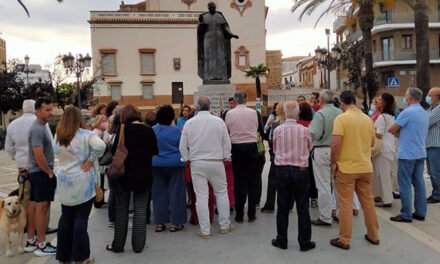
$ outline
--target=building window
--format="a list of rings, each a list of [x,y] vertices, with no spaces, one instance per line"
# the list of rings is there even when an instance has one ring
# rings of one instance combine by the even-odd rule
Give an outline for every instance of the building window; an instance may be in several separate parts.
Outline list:
[[[154,75],[156,74],[155,69],[155,54],[156,50],[154,49],[140,49],[139,52],[140,52],[141,68],[141,75]]]
[[[154,97],[153,83],[143,83],[142,85],[143,99],[147,100],[149,99],[153,99]]]
[[[114,101],[120,101],[122,98],[121,84],[110,84],[111,99]]]
[[[394,55],[393,38],[391,37],[387,38],[383,38],[382,41],[382,59],[385,61],[394,59]]]
[[[117,74],[116,52],[116,51],[117,50],[100,50],[101,58],[101,63],[100,68],[101,66],[101,72],[103,76],[116,76]]]
[[[401,48],[404,49],[411,49],[412,47],[412,35],[402,35],[401,42]]]
[[[382,86],[384,87],[388,87],[388,78],[393,78],[394,76],[394,71],[385,71],[381,73],[382,79]]]
[[[241,46],[234,52],[235,56],[235,67],[239,70],[243,71],[248,68],[250,67],[249,50],[247,50],[245,46]]]

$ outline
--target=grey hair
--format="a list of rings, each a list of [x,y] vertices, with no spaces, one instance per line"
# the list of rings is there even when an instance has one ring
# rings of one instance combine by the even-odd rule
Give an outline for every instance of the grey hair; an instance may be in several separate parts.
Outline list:
[[[328,104],[333,104],[334,100],[334,95],[332,91],[327,89],[325,90],[324,90],[320,92],[320,96],[325,103]]]
[[[247,101],[247,97],[246,93],[242,91],[239,91],[234,94],[234,98],[238,105],[239,104],[245,104]]]
[[[408,87],[406,94],[413,98],[415,101],[420,102],[422,100],[423,96],[423,91],[418,88],[414,87],[410,87],[409,89]]]
[[[201,111],[208,111],[210,110],[210,106],[211,102],[209,97],[204,96],[200,96],[197,102],[198,110]]]
[[[297,119],[300,109],[298,103],[295,101],[286,101],[284,104],[284,111],[286,119]]]

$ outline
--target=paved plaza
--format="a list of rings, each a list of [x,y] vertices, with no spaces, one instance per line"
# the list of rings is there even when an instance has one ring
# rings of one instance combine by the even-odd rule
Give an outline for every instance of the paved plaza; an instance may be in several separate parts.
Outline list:
[[[105,250],[105,245],[111,242],[113,235],[113,229],[107,227],[107,209],[93,209],[89,224],[89,230],[92,254],[96,259],[96,263],[161,263],[174,264],[217,263],[237,264],[254,263],[373,263],[381,264],[402,263],[438,264],[440,256],[440,204],[434,205],[428,205],[428,213],[426,222],[415,221],[411,224],[389,222],[389,217],[398,214],[400,207],[400,200],[394,200],[392,209],[377,208],[380,228],[381,246],[374,246],[369,244],[363,239],[364,233],[362,214],[354,218],[353,227],[353,237],[350,251],[345,251],[329,246],[329,240],[338,236],[338,225],[334,224],[330,227],[313,227],[312,239],[316,242],[317,248],[306,253],[300,252],[296,239],[297,231],[296,212],[292,213],[289,232],[289,248],[283,251],[271,246],[270,242],[276,233],[276,219],[275,214],[267,214],[257,213],[257,221],[253,223],[236,224],[233,232],[226,235],[219,234],[217,224],[212,227],[213,238],[209,240],[200,239],[196,234],[198,228],[187,223],[183,231],[172,233],[168,232],[154,233],[154,225],[149,225],[147,231],[147,246],[141,254],[135,254],[131,248],[131,231],[128,236],[124,254],[116,254]],[[16,188],[16,171],[14,162],[10,160],[4,151],[0,151],[0,199]],[[0,264],[21,264],[58,263],[55,259],[46,257],[38,258],[31,254],[17,255],[11,258],[5,256],[3,244],[0,245]],[[55,202],[52,207],[52,217],[50,226],[55,227],[60,214],[60,205]],[[263,175],[263,189],[265,189],[269,164],[267,162]],[[318,209],[311,209],[312,220],[316,218],[318,213]],[[18,237],[13,236],[13,249],[16,253],[15,243]],[[55,234],[48,237],[56,242]],[[0,243],[3,243],[3,234],[0,234]],[[263,191],[262,203],[266,200]],[[430,185],[427,177],[427,186],[429,191]]]

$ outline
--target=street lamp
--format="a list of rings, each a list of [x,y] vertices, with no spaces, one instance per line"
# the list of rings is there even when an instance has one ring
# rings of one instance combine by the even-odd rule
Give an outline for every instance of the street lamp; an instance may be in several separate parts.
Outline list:
[[[26,87],[28,90],[29,86],[29,73],[33,73],[36,72],[32,69],[29,69],[29,65],[30,57],[27,55],[26,54],[24,58],[25,62],[25,68],[23,70],[24,73],[26,73]]]
[[[327,63],[328,66],[327,69],[327,73],[328,79],[327,77],[327,81],[326,85],[327,84],[326,88],[329,89],[330,89],[330,65],[331,65],[329,61],[330,57],[329,55],[327,58],[328,62]],[[330,29],[326,28],[325,31],[327,38],[327,50],[330,51],[330,43],[329,45],[330,37]]]
[[[69,54],[62,57],[63,65],[66,70],[67,75],[68,74],[75,74],[77,78],[77,82],[78,104],[78,108],[82,109],[81,108],[81,83],[82,75],[85,69],[91,67],[91,62],[92,58],[87,54],[83,58],[83,54],[79,54],[74,57],[70,52]]]
[[[329,53],[329,50],[325,48],[320,48],[319,45],[315,51],[315,52],[318,64],[322,66],[323,68],[327,70],[327,77],[326,79],[326,74],[324,74],[324,83],[326,84],[325,88],[330,89],[330,73],[331,65],[335,62],[339,61],[341,56],[341,49],[337,46],[333,47]]]

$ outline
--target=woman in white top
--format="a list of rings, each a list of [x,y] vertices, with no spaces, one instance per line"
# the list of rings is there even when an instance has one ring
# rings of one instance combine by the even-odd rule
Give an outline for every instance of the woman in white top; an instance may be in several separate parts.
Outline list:
[[[61,204],[62,210],[61,217],[59,221],[57,239],[58,238],[56,259],[61,262],[93,263],[93,257],[90,257],[90,250],[89,237],[87,231],[88,220],[95,194],[95,178],[99,172],[94,162],[102,155],[106,147],[105,143],[95,134],[91,131],[80,128],[83,124],[82,114],[78,108],[72,106],[66,108],[60,122],[56,132],[54,151],[59,164],[56,168],[57,181],[56,198]]]
[[[373,192],[377,207],[391,207],[393,199],[392,190],[392,182],[391,173],[392,165],[395,154],[395,141],[394,136],[390,133],[388,131],[395,121],[394,112],[395,99],[390,93],[383,93],[377,102],[376,107],[381,113],[373,124],[376,130],[376,138],[381,139],[382,141],[382,145],[380,153],[372,159],[374,171],[373,174]]]

